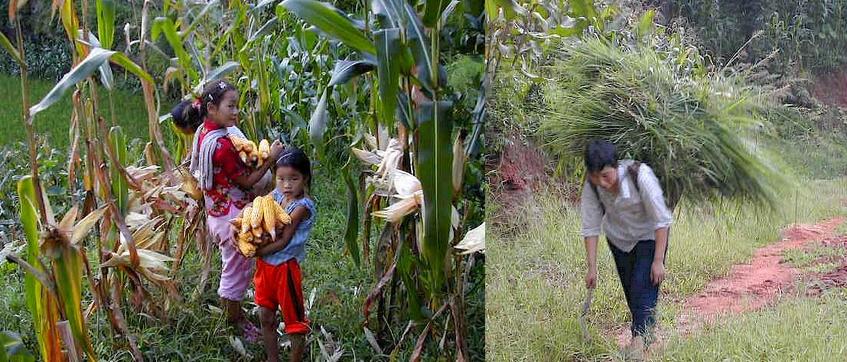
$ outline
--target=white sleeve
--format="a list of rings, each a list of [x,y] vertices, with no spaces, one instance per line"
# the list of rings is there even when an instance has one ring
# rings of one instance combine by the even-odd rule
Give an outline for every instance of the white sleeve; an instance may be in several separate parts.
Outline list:
[[[646,211],[655,223],[655,230],[672,225],[672,214],[666,205],[660,183],[650,167],[642,164],[638,173],[639,192]]]
[[[580,206],[582,226],[581,235],[584,237],[598,236],[600,235],[603,212],[597,195],[588,181],[586,181],[584,185],[581,197]]]

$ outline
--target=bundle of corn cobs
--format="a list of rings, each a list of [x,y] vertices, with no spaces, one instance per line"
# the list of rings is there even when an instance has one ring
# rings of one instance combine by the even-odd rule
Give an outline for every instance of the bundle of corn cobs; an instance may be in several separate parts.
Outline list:
[[[246,257],[253,257],[258,247],[262,246],[269,241],[275,240],[277,227],[290,224],[291,220],[290,215],[270,196],[260,196],[255,198],[252,204],[247,206],[241,211],[240,215],[230,222],[234,230],[238,248],[241,253]]]
[[[229,137],[238,153],[241,160],[247,165],[252,168],[257,168],[262,166],[268,159],[270,152],[270,144],[268,140],[262,139],[257,147],[253,141],[231,135]]]

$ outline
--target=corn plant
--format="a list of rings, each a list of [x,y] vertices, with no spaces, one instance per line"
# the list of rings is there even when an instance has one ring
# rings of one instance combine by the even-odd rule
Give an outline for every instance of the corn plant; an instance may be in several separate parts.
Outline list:
[[[241,92],[242,128],[251,137],[279,137],[288,142],[308,146],[319,160],[342,154],[347,160],[343,178],[350,191],[346,247],[357,264],[373,255],[376,285],[365,301],[364,313],[368,322],[372,304],[377,308],[375,345],[392,346],[395,356],[415,324],[421,329],[412,357],[420,359],[427,339],[440,333],[454,335],[457,359],[466,359],[463,289],[475,257],[467,255],[484,249],[484,226],[465,233],[481,206],[463,198],[463,177],[469,158],[479,156],[484,113],[484,88],[480,93],[470,121],[450,119],[457,113],[445,83],[441,29],[445,20],[461,4],[457,1],[411,5],[401,1],[372,2],[363,22],[333,11],[329,22],[318,19],[330,9],[326,4],[308,1],[282,3],[238,1],[197,3],[186,1],[167,1],[157,10],[150,1],[143,2],[138,33],[126,26],[126,52],[115,51],[114,2],[107,0],[93,2],[68,0],[52,3],[71,46],[73,68],[34,106],[30,102],[19,22],[15,43],[0,34],[0,43],[21,67],[24,113],[20,116],[28,130],[32,175],[20,183],[21,215],[28,247],[26,257],[9,256],[25,270],[28,306],[33,316],[42,360],[95,359],[85,322],[90,313],[104,312],[116,335],[125,338],[134,359],[143,358],[124,317],[124,305],[161,318],[170,304],[180,299],[174,279],[190,241],[196,241],[208,264],[210,254],[195,182],[180,165],[190,138],[181,136],[169,146],[160,127],[161,95],[145,65],[151,57],[163,57],[172,65],[165,72],[161,90],[176,85],[180,94],[196,93],[205,82],[227,76],[234,80]],[[81,178],[83,200],[76,200],[60,222],[56,222],[39,178],[32,125],[39,113],[70,92],[74,109],[69,124],[68,184],[72,189]],[[114,123],[114,101],[109,94],[109,104],[98,104],[97,92],[112,92],[114,64],[140,80],[147,109],[149,132],[144,165],[129,159],[126,136]],[[400,340],[388,341],[388,321],[410,322]],[[374,162],[357,175],[354,153]],[[96,33],[85,20],[92,10],[97,13]],[[87,288],[94,300],[83,309],[81,294]],[[165,302],[152,298],[151,287],[166,295]],[[24,2],[10,3],[12,19]],[[376,238],[371,235],[372,226],[383,226]],[[176,243],[169,242],[174,230],[180,230]],[[406,311],[392,317],[398,303]],[[90,230],[98,230],[96,238],[85,237]],[[373,217],[387,218],[388,223],[374,222]],[[376,239],[375,252],[369,251],[372,240]],[[326,141],[325,133],[339,133]],[[196,292],[202,291],[205,274]]]
[[[140,360],[142,356],[124,321],[121,306],[128,293],[123,292],[131,289],[135,306],[154,304],[145,289],[143,279],[166,290],[172,298],[178,298],[168,276],[157,274],[171,258],[160,253],[168,250],[159,243],[170,230],[160,225],[163,218],[184,217],[191,208],[186,193],[181,191],[181,182],[158,127],[152,77],[125,54],[107,48],[113,44],[114,14],[111,0],[96,1],[99,38],[88,30],[88,24],[79,21],[74,1],[54,2],[72,46],[74,66],[39,103],[30,106],[20,24],[17,13],[24,2],[10,2],[10,20],[16,22],[17,46],[4,36],[0,40],[5,49],[20,64],[23,93],[23,123],[27,127],[32,175],[20,181],[21,219],[28,246],[26,260],[14,255],[8,257],[26,270],[25,283],[28,307],[32,313],[41,357],[46,361],[81,360],[83,352],[90,360],[96,360],[85,322],[82,306],[83,279],[87,280],[94,302],[84,314],[92,313],[94,306],[106,312],[117,335],[126,336],[135,359]],[[81,207],[76,203],[57,224],[40,182],[32,126],[39,112],[52,105],[73,88],[73,113],[69,126],[72,141],[68,159],[68,185],[74,185],[81,167],[85,198]],[[163,162],[165,170],[153,184],[145,184],[143,175],[128,165],[126,139],[118,127],[108,128],[102,115],[106,108],[96,103],[99,84],[111,89],[111,62],[141,79],[147,105],[151,139],[158,146],[150,152]],[[100,269],[93,271],[84,250],[91,247],[99,258],[95,264]],[[96,245],[87,245],[86,236],[99,223],[100,227]],[[138,215],[154,217],[158,225],[141,222]],[[82,19],[87,19],[88,2],[82,2]],[[93,77],[95,72],[100,72],[100,84]]]
[[[535,69],[544,62],[545,54],[561,40],[580,38],[587,32],[604,35],[611,39],[615,37],[616,29],[611,22],[621,10],[613,4],[599,9],[592,0],[571,0],[567,1],[539,0],[520,1],[514,0],[488,0],[485,5],[488,18],[486,57],[491,65],[490,73],[495,74],[501,61],[511,59],[510,63],[531,79],[541,81],[539,75],[535,74]]]
[[[413,360],[420,359],[424,342],[443,313],[451,322],[456,348],[455,358],[462,360],[467,358],[464,334],[462,275],[465,265],[461,257],[452,257],[451,248],[464,234],[461,216],[454,204],[461,201],[462,179],[470,145],[477,147],[482,119],[475,119],[477,127],[468,143],[464,138],[465,133],[452,118],[454,103],[445,86],[445,73],[442,63],[441,30],[445,20],[456,7],[459,2],[433,1],[409,3],[397,0],[377,0],[370,2],[363,24],[329,4],[311,0],[285,0],[280,5],[317,28],[327,37],[339,41],[355,52],[355,56],[337,63],[310,120],[310,136],[314,147],[322,148],[327,119],[326,98],[329,91],[349,82],[358,82],[364,74],[370,91],[371,105],[364,121],[349,124],[351,151],[366,166],[360,177],[367,180],[363,186],[355,185],[353,176],[346,175],[350,201],[346,240],[348,251],[358,264],[362,255],[368,258],[372,217],[383,218],[387,220],[377,240],[374,261],[378,282],[365,301],[364,312],[367,320],[373,303],[379,303],[378,321],[392,318],[383,314],[399,282],[404,289],[407,318],[424,324],[412,355]],[[358,209],[363,202],[365,210],[360,251]],[[474,115],[483,116],[481,102]],[[354,172],[353,166],[347,166],[344,173]],[[406,334],[395,344],[395,353]],[[464,208],[465,217],[471,208]]]

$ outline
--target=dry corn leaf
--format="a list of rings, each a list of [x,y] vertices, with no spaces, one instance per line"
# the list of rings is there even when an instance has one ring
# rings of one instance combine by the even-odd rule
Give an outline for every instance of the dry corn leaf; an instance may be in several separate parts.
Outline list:
[[[463,251],[459,253],[463,255],[478,252],[484,253],[485,249],[485,223],[482,223],[477,227],[467,232],[462,241],[453,247]]]

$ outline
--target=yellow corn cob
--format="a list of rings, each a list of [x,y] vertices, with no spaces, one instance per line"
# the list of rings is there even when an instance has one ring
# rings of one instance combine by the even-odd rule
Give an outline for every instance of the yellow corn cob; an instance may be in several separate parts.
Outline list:
[[[270,151],[270,146],[269,142],[265,139],[261,140],[259,145],[258,152],[260,156],[260,158],[265,159],[267,158]]]
[[[261,219],[263,215],[262,210],[262,204],[263,202],[260,196],[254,199],[252,212],[249,220],[252,228],[256,228],[261,227],[262,223]]]
[[[231,220],[230,219],[230,223],[233,227],[233,230],[238,231],[241,229],[242,225],[242,218],[238,217]]]
[[[264,160],[260,157],[261,158],[258,158],[257,162],[257,166],[256,166],[257,168],[262,166]]]
[[[251,243],[251,234],[240,234],[238,241],[238,247],[240,252],[246,257],[251,257],[255,255],[256,245]]]
[[[263,222],[265,230],[271,235],[272,240],[275,240],[275,209],[274,205],[276,202],[269,196],[264,198],[263,208],[264,218]]]
[[[247,154],[246,155],[245,151],[241,150],[239,153],[239,158],[243,161],[241,162],[247,163],[248,159]]]
[[[291,219],[289,214],[282,208],[282,206],[275,202],[274,201],[275,209],[275,214],[277,222],[286,225],[291,223]]]
[[[247,142],[247,140],[242,138],[231,135],[229,137],[235,148],[239,151],[241,151],[244,147]]]
[[[252,214],[252,206],[249,205],[244,208],[238,216],[242,221],[241,224],[241,228],[240,226],[241,233],[248,231],[251,224],[250,220],[252,220],[250,218]]]

